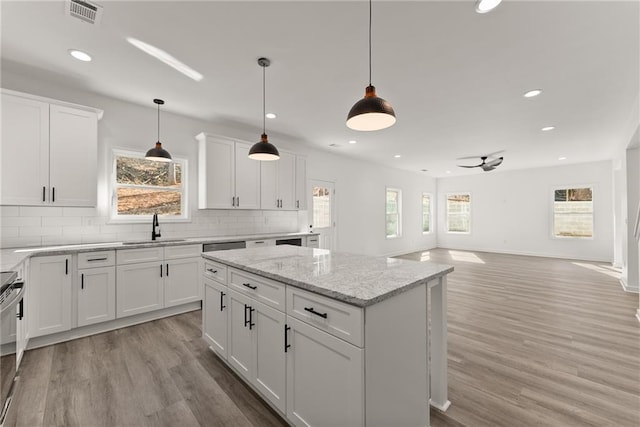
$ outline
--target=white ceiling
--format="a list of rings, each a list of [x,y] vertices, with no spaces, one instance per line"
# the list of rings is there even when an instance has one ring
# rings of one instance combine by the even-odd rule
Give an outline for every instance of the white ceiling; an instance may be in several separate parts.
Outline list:
[[[2,66],[24,69],[50,80],[154,108],[153,97],[166,100],[164,110],[212,121],[255,129],[257,142],[262,122],[261,71],[255,60],[264,55],[273,61],[267,72],[267,110],[276,112],[279,118],[266,121],[271,142],[277,145],[277,134],[303,144],[412,171],[427,169],[432,177],[483,172],[455,167],[457,158],[505,150],[502,170],[562,164],[557,157],[566,156],[565,164],[613,158],[639,95],[640,7],[639,1],[504,1],[495,11],[482,15],[474,12],[474,1],[375,1],[373,7],[373,81],[379,95],[393,103],[398,120],[396,125],[380,132],[356,132],[344,125],[350,106],[363,96],[367,82],[367,42],[368,4],[362,1],[221,2],[211,1],[101,1],[104,11],[101,24],[95,27],[64,15],[64,1],[1,1]],[[163,49],[203,74],[204,80],[195,82],[125,42],[129,35]],[[66,53],[73,47],[93,54],[91,63],[77,62]],[[537,98],[523,99],[523,92],[538,87],[545,91]],[[557,126],[553,132],[540,132],[542,126]]]

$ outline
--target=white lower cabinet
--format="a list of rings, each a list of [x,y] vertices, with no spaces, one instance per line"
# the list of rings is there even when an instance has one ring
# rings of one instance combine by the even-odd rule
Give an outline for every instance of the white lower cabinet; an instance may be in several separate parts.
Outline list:
[[[31,259],[28,306],[29,332],[31,338],[49,334],[71,330],[71,306],[72,272],[72,255],[66,255],[51,256],[35,257]]]
[[[287,325],[291,328],[288,332],[287,341],[291,345],[287,353],[287,417],[295,426],[364,426],[364,350],[287,315]]]
[[[79,284],[78,295],[77,326],[84,326],[107,321],[115,319],[116,312],[116,273],[114,265],[109,267],[91,268],[78,270],[78,276]]]
[[[156,261],[136,264],[122,265],[117,266],[116,313],[118,318],[147,312],[163,308],[164,300],[164,264]]]
[[[203,323],[202,328],[203,337],[213,350],[221,357],[226,360],[227,358],[227,330],[228,292],[226,286],[208,278],[204,278],[204,289],[202,319]]]
[[[201,300],[200,271],[200,267],[201,257],[195,258],[188,258],[166,261],[165,265],[164,306],[168,307]]]

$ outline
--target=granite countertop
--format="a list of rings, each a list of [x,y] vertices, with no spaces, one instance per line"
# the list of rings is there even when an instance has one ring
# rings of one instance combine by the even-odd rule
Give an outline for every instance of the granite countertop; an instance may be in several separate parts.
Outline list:
[[[132,249],[161,246],[172,246],[197,244],[255,240],[257,239],[289,238],[318,235],[318,233],[300,232],[294,233],[280,233],[258,234],[234,236],[215,236],[183,239],[173,238],[159,239],[154,242],[150,240],[143,241],[95,243],[60,245],[41,247],[16,248],[0,249],[0,271],[14,270],[19,264],[27,258],[33,256],[38,256],[61,255],[100,250],[127,249]]]
[[[203,253],[203,257],[212,260],[338,300],[360,307],[366,307],[439,277],[447,274],[453,271],[453,267],[429,262],[420,262],[393,258],[377,257],[336,252],[320,249],[284,245],[280,246],[229,250]]]

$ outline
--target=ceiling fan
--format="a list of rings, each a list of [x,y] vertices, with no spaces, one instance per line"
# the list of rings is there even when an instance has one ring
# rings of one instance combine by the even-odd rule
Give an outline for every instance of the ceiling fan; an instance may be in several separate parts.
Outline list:
[[[494,159],[487,162],[487,159],[491,156],[501,152],[496,152],[489,155],[460,158],[458,160],[470,158],[475,158],[480,157],[482,161],[480,164],[471,166],[465,165],[456,165],[464,168],[474,168],[479,167],[486,171],[491,171],[495,169],[502,163],[504,158],[502,156]]]

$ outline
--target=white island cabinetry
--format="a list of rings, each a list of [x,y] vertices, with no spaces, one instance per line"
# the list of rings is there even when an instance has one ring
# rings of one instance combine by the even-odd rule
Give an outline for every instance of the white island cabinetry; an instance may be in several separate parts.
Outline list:
[[[298,426],[387,426],[396,425],[429,426],[429,398],[427,306],[429,284],[442,281],[451,268],[439,265],[335,253],[323,250],[286,245],[203,253],[204,260],[226,268],[226,288],[218,286],[211,298],[220,298],[227,306],[227,363],[292,424]],[[214,351],[224,359],[223,354],[210,338],[213,325],[204,324],[203,335]],[[209,319],[208,310],[217,310],[214,316],[221,316],[220,305],[213,303],[204,305],[203,319]]]

